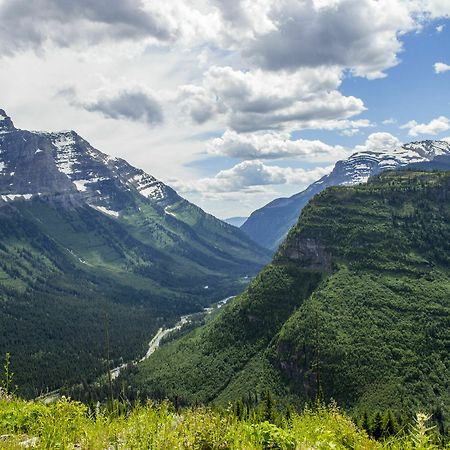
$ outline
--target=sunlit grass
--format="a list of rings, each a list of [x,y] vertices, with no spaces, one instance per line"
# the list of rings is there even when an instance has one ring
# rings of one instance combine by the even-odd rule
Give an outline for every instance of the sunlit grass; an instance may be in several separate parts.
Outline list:
[[[292,413],[275,424],[265,421],[256,413],[251,414],[245,419],[240,419],[231,408],[220,410],[201,407],[176,411],[170,403],[138,405],[130,409],[119,405],[111,411],[99,406],[92,411],[84,404],[66,399],[47,405],[36,402],[29,402],[18,399],[6,398],[0,401],[0,449],[20,449],[28,447],[40,449],[208,449],[362,449],[426,449],[433,448],[431,431],[425,424],[427,418],[423,415],[419,417],[416,427],[411,427],[411,431],[401,436],[378,442],[371,439],[335,406],[307,409],[301,413]]]

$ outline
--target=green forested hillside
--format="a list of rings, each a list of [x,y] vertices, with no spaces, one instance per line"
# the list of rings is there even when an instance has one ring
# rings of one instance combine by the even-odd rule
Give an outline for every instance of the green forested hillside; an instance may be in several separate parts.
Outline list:
[[[1,259],[0,268],[0,335],[0,353],[12,353],[12,363],[21,392],[26,395],[36,395],[45,388],[54,389],[65,383],[69,384],[89,380],[106,370],[107,345],[106,334],[109,333],[111,358],[116,361],[121,357],[129,359],[144,352],[145,343],[162,321],[195,308],[195,304],[188,296],[160,287],[153,281],[119,268],[128,259],[130,265],[139,260],[130,247],[126,248],[127,241],[119,239],[120,227],[93,210],[60,212],[44,204],[35,204],[36,214],[31,218],[33,208],[28,205],[22,207],[1,209],[0,248]],[[45,222],[46,233],[36,224],[37,216]],[[64,220],[59,214],[68,215]]]
[[[132,373],[127,374],[126,384],[136,388],[144,396],[168,396],[178,401],[222,403],[271,389],[280,401],[300,404],[316,396],[320,385],[326,398],[333,398],[352,411],[384,409],[411,412],[424,409],[432,413],[437,421],[448,423],[450,411],[450,277],[450,173],[388,172],[374,178],[366,185],[330,188],[315,197],[305,209],[271,264],[264,269],[241,296],[237,297],[221,314],[187,336],[168,344]]]
[[[112,367],[145,354],[147,343],[160,325],[176,320],[180,315],[202,309],[206,305],[243,288],[239,278],[257,269],[258,250],[252,254],[250,241],[246,249],[234,232],[227,238],[227,226],[218,231],[221,223],[214,218],[202,220],[216,221],[210,227],[210,235],[197,239],[193,228],[176,219],[164,229],[151,214],[152,204],[143,201],[140,209],[132,205],[123,219],[117,220],[86,206],[67,208],[36,200],[4,205],[0,210],[0,355],[10,351],[18,385],[23,395],[34,396],[45,390],[89,382],[107,371],[108,350]],[[202,219],[192,204],[192,221]],[[217,249],[212,248],[209,238],[217,242]]]

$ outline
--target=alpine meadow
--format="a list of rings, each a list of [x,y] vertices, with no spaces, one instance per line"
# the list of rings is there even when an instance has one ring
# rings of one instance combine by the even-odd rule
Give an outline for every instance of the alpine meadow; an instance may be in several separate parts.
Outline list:
[[[85,450],[276,450],[365,449],[417,450],[450,449],[450,1],[443,0],[0,0],[0,449]]]

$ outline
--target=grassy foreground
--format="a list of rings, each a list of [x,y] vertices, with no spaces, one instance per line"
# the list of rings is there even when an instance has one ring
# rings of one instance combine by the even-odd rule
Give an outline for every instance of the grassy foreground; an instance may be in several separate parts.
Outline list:
[[[432,443],[434,433],[426,427],[426,417],[418,415],[417,423],[400,436],[377,442],[371,439],[335,406],[307,409],[300,414],[292,413],[276,425],[264,420],[256,414],[240,420],[231,407],[223,410],[214,410],[202,407],[177,411],[168,403],[139,405],[126,412],[112,413],[100,408],[91,413],[84,404],[66,399],[48,405],[6,397],[0,400],[0,449],[21,449],[26,448],[49,449],[195,449],[203,450],[250,449],[423,449],[439,448]]]

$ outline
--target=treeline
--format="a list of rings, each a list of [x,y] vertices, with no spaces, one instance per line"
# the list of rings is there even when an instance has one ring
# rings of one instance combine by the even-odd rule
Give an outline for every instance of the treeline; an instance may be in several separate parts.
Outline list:
[[[423,427],[423,430],[432,431],[430,441],[444,445],[450,444],[450,428],[445,430],[441,411],[435,411],[435,414],[418,413],[413,411],[400,411],[394,412],[389,409],[383,411],[377,410],[370,413],[365,411],[361,414],[355,414],[347,413],[357,427],[366,432],[368,436],[377,441],[388,441],[392,438],[398,438],[407,436],[414,432],[418,432],[418,428]],[[292,417],[302,412],[298,407],[291,404],[279,407],[271,391],[266,391],[263,395],[251,394],[231,404],[231,410],[235,416],[241,420],[256,422],[266,421],[278,426],[290,421]],[[305,405],[302,411],[311,411],[323,413],[332,409],[337,409],[337,405],[333,401],[328,405],[319,397]]]
[[[393,438],[405,438],[422,426],[431,433],[433,443],[450,444],[450,427],[446,427],[442,409],[434,408],[431,413],[418,413],[414,409],[407,410],[377,409],[360,411],[360,409],[346,411],[347,415],[359,429],[367,433],[369,437],[377,441],[387,441]],[[215,407],[218,411],[225,409],[230,412],[239,420],[253,423],[267,422],[280,427],[289,422],[293,417],[306,411],[324,414],[331,409],[338,409],[336,402],[332,400],[326,404],[321,388],[317,397],[313,400],[306,402],[302,408],[295,404],[278,401],[276,396],[269,389],[262,393],[254,392],[249,392],[240,399],[229,402],[227,407],[223,406]],[[79,401],[89,406],[92,411],[100,404],[109,405],[110,408],[116,408],[124,413],[137,405],[155,401],[163,401],[163,392],[155,391],[152,398],[129,385],[121,378],[114,380],[110,386],[105,376],[102,382],[97,382],[91,385],[81,384],[62,391],[61,394]],[[169,401],[175,411],[181,411],[188,407],[201,408],[206,406],[197,401],[190,403],[180,396],[174,395],[164,401]]]

